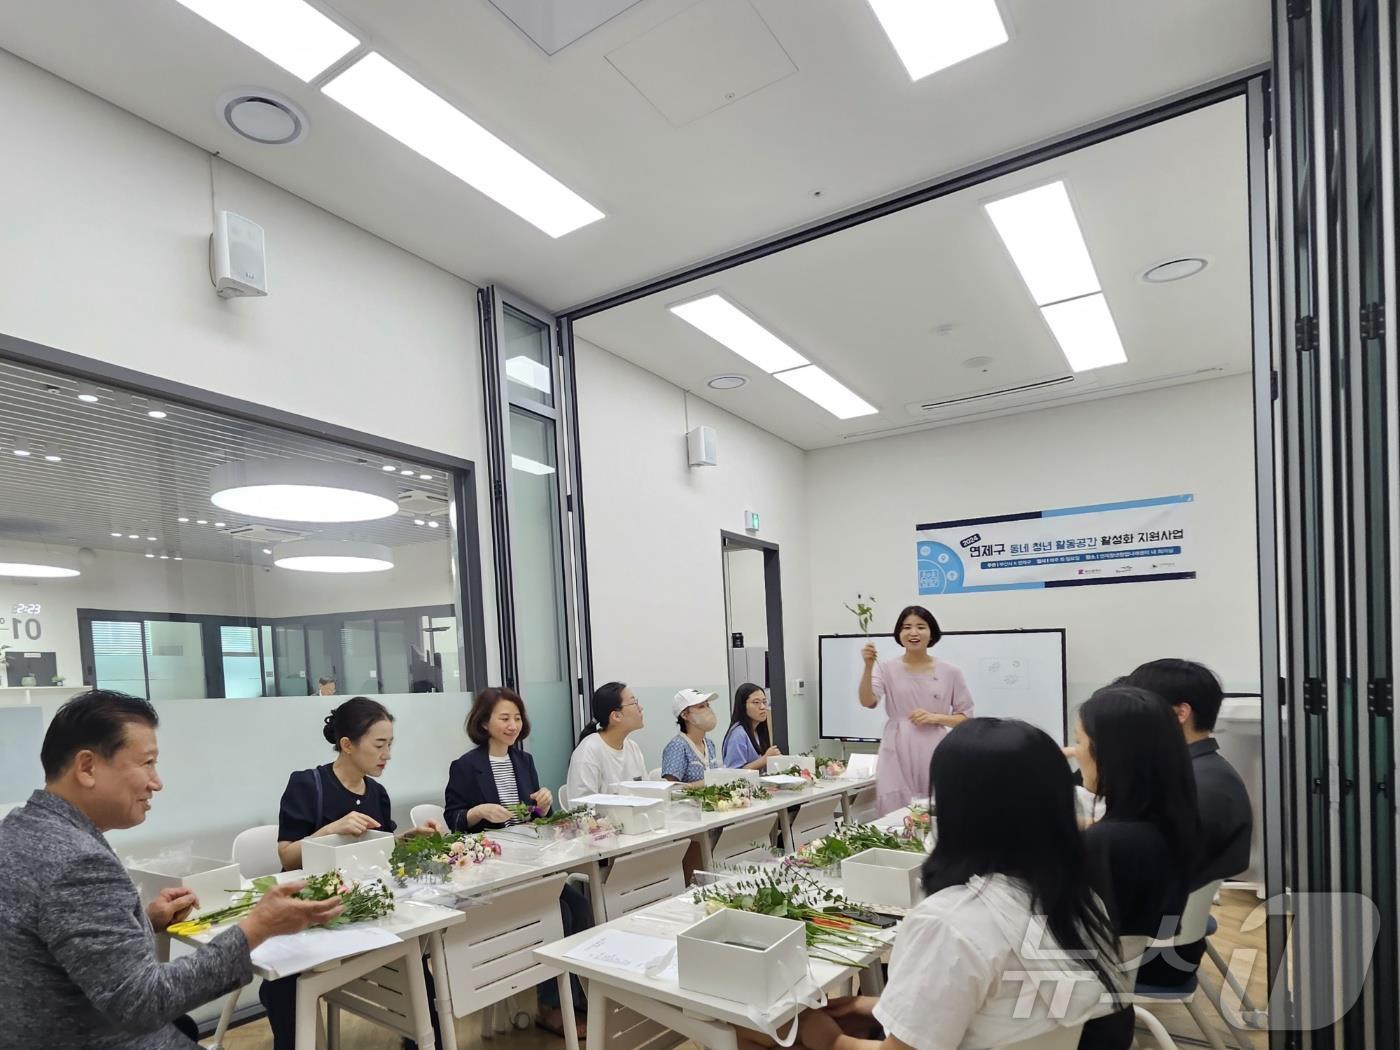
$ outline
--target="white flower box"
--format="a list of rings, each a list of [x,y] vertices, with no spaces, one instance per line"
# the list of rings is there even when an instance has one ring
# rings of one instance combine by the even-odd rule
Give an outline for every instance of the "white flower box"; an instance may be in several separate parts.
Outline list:
[[[681,989],[739,1002],[768,1003],[779,1001],[808,973],[805,924],[795,920],[723,908],[677,934],[678,983]]]
[[[615,786],[619,794],[637,797],[658,799],[664,802],[670,802],[677,786],[676,782],[662,780],[660,781],[628,781],[620,782]]]
[[[598,817],[608,820],[622,834],[632,835],[665,830],[668,806],[664,801],[654,798],[643,798],[635,796],[599,794],[587,796],[573,801],[575,805],[591,805]]]
[[[812,773],[815,777],[817,762],[813,756],[799,756],[779,755],[767,759],[765,771],[768,775],[789,770],[794,767],[798,767]]]
[[[309,874],[317,874],[336,869],[352,874],[378,867],[387,868],[395,841],[393,833],[370,830],[357,837],[339,834],[309,837],[302,840],[302,869]]]
[[[748,781],[755,787],[759,786],[759,774],[756,770],[744,769],[719,768],[706,770],[704,774],[704,782],[705,786],[730,783],[737,780],[743,780]]]
[[[762,786],[772,791],[802,791],[813,783],[798,775],[774,774],[761,777],[760,782]]]
[[[193,891],[199,902],[195,915],[215,911],[228,906],[241,886],[240,868],[232,861],[198,857],[171,858],[142,861],[140,866],[127,868],[133,881],[137,886],[142,905],[147,905],[157,898],[163,889],[181,887]]]
[[[852,900],[871,905],[886,905],[904,908],[911,907],[924,897],[920,880],[924,854],[900,850],[878,849],[864,850],[841,863],[842,893]]]

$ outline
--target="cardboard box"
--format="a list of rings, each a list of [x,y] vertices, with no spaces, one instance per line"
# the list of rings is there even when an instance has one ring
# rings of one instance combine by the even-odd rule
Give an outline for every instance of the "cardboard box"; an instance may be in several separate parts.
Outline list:
[[[799,921],[724,908],[679,932],[677,939],[678,984],[683,989],[734,1001],[766,1004],[781,1000],[808,972],[805,924]]]
[[[357,837],[335,834],[302,839],[302,869],[309,874],[318,874],[337,868],[351,875],[377,867],[387,868],[395,841],[393,833],[370,830]]]
[[[852,900],[871,905],[886,905],[907,908],[917,903],[924,896],[919,879],[925,854],[899,850],[871,849],[861,852],[841,863],[842,893]]]
[[[706,770],[704,774],[704,784],[708,786],[718,784],[726,784],[736,780],[745,780],[750,782],[756,787],[759,782],[759,774],[757,770],[720,768]]]
[[[228,906],[241,887],[241,875],[238,866],[232,861],[198,857],[159,859],[141,863],[140,867],[129,867],[128,871],[137,887],[142,905],[148,905],[166,888],[184,887],[195,894],[199,902],[195,915],[205,914]]]

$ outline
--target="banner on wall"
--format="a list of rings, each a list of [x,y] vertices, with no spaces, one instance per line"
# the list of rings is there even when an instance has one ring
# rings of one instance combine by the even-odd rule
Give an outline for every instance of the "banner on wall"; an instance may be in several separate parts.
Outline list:
[[[918,595],[931,595],[1195,579],[1194,535],[1189,524],[1194,495],[1182,495],[915,525]]]

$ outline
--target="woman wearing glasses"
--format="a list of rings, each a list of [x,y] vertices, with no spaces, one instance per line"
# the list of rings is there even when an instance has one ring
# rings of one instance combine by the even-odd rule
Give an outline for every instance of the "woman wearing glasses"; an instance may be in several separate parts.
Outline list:
[[[769,706],[766,694],[762,687],[752,683],[745,683],[736,691],[730,726],[724,738],[722,749],[724,767],[741,768],[763,771],[768,757],[779,755],[781,749],[772,745],[769,718]]]
[[[639,745],[628,736],[644,727],[644,718],[640,703],[625,683],[611,682],[599,687],[592,696],[591,707],[593,720],[584,730],[570,760],[566,787],[571,806],[577,799],[593,794],[606,793],[619,781],[644,779],[647,772],[644,756]]]

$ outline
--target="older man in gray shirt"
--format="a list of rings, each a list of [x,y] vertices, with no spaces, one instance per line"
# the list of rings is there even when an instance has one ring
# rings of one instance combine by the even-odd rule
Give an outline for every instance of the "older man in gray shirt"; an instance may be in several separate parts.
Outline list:
[[[156,771],[156,712],[148,702],[119,693],[95,690],[73,697],[57,712],[46,733],[41,755],[46,785],[0,823],[0,1045],[0,1050],[160,1050],[195,1047],[184,1013],[251,980],[250,950],[271,936],[299,931],[339,914],[339,901],[313,902],[293,898],[301,883],[270,890],[247,917],[189,956],[165,964],[157,960],[155,934],[198,904],[186,889],[166,890],[144,910],[135,887],[103,833],[142,824],[161,783]]]

